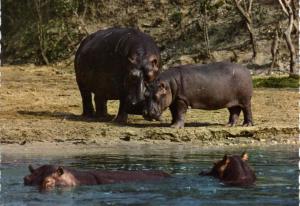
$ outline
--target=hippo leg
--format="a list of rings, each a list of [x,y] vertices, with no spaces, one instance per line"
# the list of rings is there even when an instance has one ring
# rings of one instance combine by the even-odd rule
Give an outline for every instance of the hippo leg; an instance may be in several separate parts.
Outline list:
[[[92,102],[92,93],[90,91],[86,90],[82,87],[79,86],[80,93],[82,98],[83,111],[82,116],[87,117],[93,117],[94,111],[93,105]]]
[[[96,115],[94,115],[98,118],[102,118],[107,117],[108,113],[107,112],[107,100],[100,97],[102,96],[95,94],[94,101],[95,101],[96,111]]]
[[[127,122],[128,114],[126,112],[126,103],[125,98],[120,98],[120,103],[118,113],[116,117],[113,121],[116,122],[121,123],[125,123]]]
[[[170,107],[170,109],[172,116],[172,122],[171,127],[176,128],[184,128],[184,120],[185,114],[187,110],[188,106],[186,105],[184,101],[180,100],[176,100]]]
[[[232,107],[228,108],[230,114],[228,124],[228,126],[232,126],[236,125],[241,111],[241,107],[239,106],[234,106],[236,107]]]
[[[243,126],[251,126],[255,125],[253,123],[252,116],[251,105],[250,103],[248,104],[244,107],[242,109],[244,115],[244,119]]]

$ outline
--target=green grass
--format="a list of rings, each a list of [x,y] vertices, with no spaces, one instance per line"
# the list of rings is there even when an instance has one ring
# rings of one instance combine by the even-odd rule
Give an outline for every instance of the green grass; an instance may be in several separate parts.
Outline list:
[[[259,88],[263,87],[268,88],[298,88],[299,86],[299,77],[296,78],[292,77],[284,76],[286,77],[279,77],[255,78],[253,80],[253,85],[255,88]]]

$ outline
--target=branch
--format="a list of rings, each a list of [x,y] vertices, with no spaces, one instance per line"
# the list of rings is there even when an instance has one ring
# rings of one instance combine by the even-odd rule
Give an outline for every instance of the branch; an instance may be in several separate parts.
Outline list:
[[[244,17],[248,23],[251,23],[250,15],[244,10],[240,4],[241,1],[239,0],[234,0],[236,6],[238,10],[241,14],[243,17],[244,15]]]
[[[278,0],[284,12],[288,17],[289,15],[285,5],[282,1],[283,0]]]
[[[249,0],[248,13],[250,15],[252,8],[252,6],[253,0]]]

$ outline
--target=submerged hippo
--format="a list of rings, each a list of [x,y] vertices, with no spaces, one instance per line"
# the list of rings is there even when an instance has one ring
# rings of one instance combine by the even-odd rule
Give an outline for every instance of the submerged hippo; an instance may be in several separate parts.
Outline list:
[[[180,128],[184,127],[184,117],[188,107],[197,109],[214,110],[224,108],[228,108],[230,114],[229,119],[229,125],[234,126],[237,122],[238,118],[241,111],[242,110],[244,114],[244,125],[248,126],[253,125],[251,107],[251,100],[253,87],[250,72],[243,66],[227,62],[220,62],[204,65],[186,65],[171,68],[161,73],[154,82],[152,82],[148,89],[145,108],[143,114],[146,119],[159,119],[163,111],[169,106],[172,116],[172,122],[171,127]]]
[[[248,157],[248,153],[244,153],[240,156],[237,155],[233,156],[229,156],[225,155],[222,160],[221,160],[214,164],[214,165],[211,171],[207,172],[202,172],[198,175],[205,175],[212,176],[219,179],[225,184],[231,186],[248,186],[253,185],[256,180],[256,178],[255,174],[248,165],[247,163]]]
[[[24,184],[32,186],[39,186],[41,190],[47,190],[56,187],[68,187],[82,185],[93,185],[104,184],[123,183],[127,182],[148,181],[161,180],[165,178],[171,177],[169,174],[162,171],[154,171],[156,170],[148,171],[81,171],[65,167],[58,166],[54,165],[44,165],[40,167],[35,169],[29,164],[29,169],[31,174],[24,177]]]
[[[127,122],[127,113],[142,114],[143,103],[140,103],[144,100],[145,82],[151,82],[157,76],[160,70],[160,53],[158,48],[153,40],[150,36],[135,29],[125,28],[109,28],[111,29],[101,30],[94,33],[85,38],[81,43],[76,53],[74,63],[77,83],[81,94],[83,107],[83,116],[91,117],[94,116],[94,110],[92,102],[92,92],[94,95],[94,99],[96,110],[95,116],[102,118],[107,116],[107,100],[120,100],[120,104],[118,114],[114,121],[121,122]]]

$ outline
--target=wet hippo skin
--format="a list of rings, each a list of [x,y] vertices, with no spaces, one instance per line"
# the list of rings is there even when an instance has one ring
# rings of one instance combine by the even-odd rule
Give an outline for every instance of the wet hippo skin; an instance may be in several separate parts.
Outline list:
[[[128,113],[138,114],[142,114],[142,103],[144,99],[145,85],[149,82],[153,81],[160,71],[160,52],[153,39],[148,35],[138,30],[129,28],[108,28],[110,29],[100,30],[86,37],[81,43],[76,53],[74,63],[76,79],[82,99],[83,111],[82,115],[86,117],[95,117],[105,119],[107,116],[107,100],[120,100],[119,110],[117,115],[115,121],[123,123],[127,121]],[[94,93],[95,111],[92,102],[92,94]]]
[[[248,126],[253,125],[251,106],[251,101],[253,89],[251,75],[247,68],[240,65],[227,62],[218,62],[205,65],[184,65],[171,68],[161,73],[149,86],[145,95],[146,97],[145,106],[143,114],[146,119],[159,119],[163,111],[169,107],[172,117],[172,122],[171,127],[180,128],[184,127],[184,121],[186,112],[189,107],[196,109],[213,110],[228,108],[230,114],[228,124],[231,126],[236,125],[241,111],[243,111],[244,117],[243,125]]]
[[[248,160],[248,155],[247,153],[243,153],[240,157],[239,155],[229,156],[225,155],[222,160],[219,161],[215,163],[214,164],[213,168],[208,172],[203,171],[198,175],[203,175],[212,176],[219,179],[220,180],[225,184],[231,186],[250,186],[254,184],[256,180],[256,176],[254,172],[249,166],[247,162]]]
[[[42,190],[48,190],[55,187],[69,187],[81,185],[93,185],[104,184],[123,183],[127,182],[150,181],[158,181],[172,176],[162,171],[151,170],[147,171],[102,171],[98,170],[90,171],[84,171],[76,170],[71,168],[53,165],[44,165],[35,169],[29,164],[29,170],[31,174],[24,177],[24,185],[34,186],[38,186]]]

